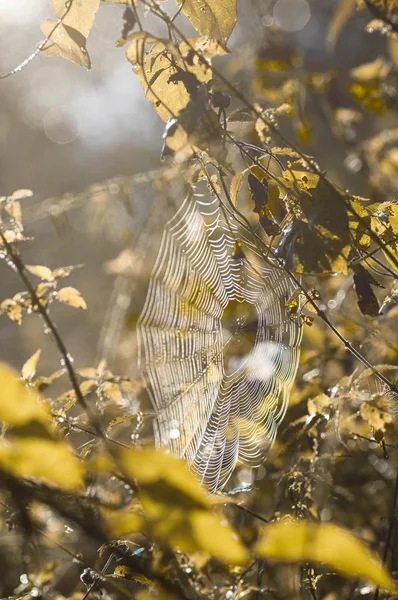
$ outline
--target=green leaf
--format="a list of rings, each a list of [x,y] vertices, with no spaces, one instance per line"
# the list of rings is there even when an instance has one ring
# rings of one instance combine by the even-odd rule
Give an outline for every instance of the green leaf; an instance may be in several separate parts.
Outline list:
[[[192,24],[200,34],[219,40],[224,43],[228,40],[234,28],[237,21],[236,4],[236,0],[202,0],[199,2],[196,0],[177,0],[177,4],[182,7],[182,12],[188,17]]]
[[[348,531],[330,523],[317,523],[302,521],[283,520],[266,526],[256,548],[256,555],[262,558],[270,558],[286,562],[308,562],[323,563],[343,575],[354,578],[360,577],[368,580],[386,589],[391,589],[392,585],[391,578],[378,557],[370,552],[364,544]]]

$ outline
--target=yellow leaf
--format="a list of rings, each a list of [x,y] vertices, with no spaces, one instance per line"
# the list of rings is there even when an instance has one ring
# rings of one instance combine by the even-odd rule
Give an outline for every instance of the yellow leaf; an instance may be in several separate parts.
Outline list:
[[[122,509],[112,509],[104,506],[100,508],[101,514],[105,521],[109,533],[109,537],[114,538],[118,538],[136,532],[142,531],[144,525],[142,517],[137,513],[137,505],[133,503],[127,507]]]
[[[394,36],[396,37],[389,37],[388,40],[388,50],[391,58],[396,68],[398,68],[398,35]]]
[[[20,326],[22,322],[22,308],[20,304],[16,301],[12,299],[5,299],[0,305],[0,311],[3,313],[7,313],[8,317],[12,320],[18,323]]]
[[[19,439],[10,442],[1,440],[0,445],[0,468],[18,477],[36,477],[55,484],[63,489],[76,489],[80,487],[84,471],[83,464],[72,453],[64,442],[33,437]]]
[[[52,271],[48,267],[40,265],[26,265],[26,269],[31,273],[36,276],[44,280],[48,281],[52,281],[53,279],[53,275]]]
[[[355,68],[350,70],[352,77],[358,81],[371,81],[379,79],[384,79],[387,75],[390,69],[390,67],[386,61],[381,56],[373,61],[368,63],[362,64]]]
[[[198,3],[197,0],[177,0],[177,4],[182,7],[182,12],[188,17],[192,24],[200,34],[219,40],[225,43],[231,35],[237,21],[236,6],[236,0],[202,0]]]
[[[271,558],[286,562],[308,562],[324,563],[343,575],[355,578],[360,577],[368,580],[386,589],[391,589],[391,578],[378,557],[370,552],[364,544],[348,531],[330,523],[317,523],[302,521],[292,521],[284,520],[267,525],[256,547],[256,554],[262,558]]]
[[[184,461],[173,457],[161,451],[150,449],[144,450],[122,450],[120,454],[119,460],[124,472],[132,478],[137,480],[141,486],[146,486],[161,481],[166,482],[181,493],[191,498],[193,503],[205,507],[210,505],[194,475],[188,471],[187,467]]]
[[[103,384],[103,390],[110,398],[112,400],[118,404],[123,404],[124,400],[124,399],[119,386],[115,383],[111,382],[108,381]]]
[[[34,195],[33,194],[32,190],[26,189],[20,189],[15,191],[14,191],[12,195],[8,197],[10,198],[8,199],[17,200],[26,199],[31,197]]]
[[[45,44],[42,49],[43,53],[47,56],[62,57],[88,69],[91,69],[91,62],[88,54],[85,48],[86,41],[83,35],[78,31],[71,27],[66,26],[54,20],[47,19],[41,26],[41,30],[45,36],[50,38]]]
[[[225,53],[224,49],[216,41],[200,37],[188,38],[181,43],[178,48],[165,40],[157,40],[145,32],[136,32],[130,37],[135,39],[127,48],[126,55],[141,83],[148,98],[155,107],[157,112],[165,122],[172,116],[178,115],[183,108],[185,108],[190,98],[189,94],[183,81],[186,73],[188,77],[193,74],[199,82],[207,82],[212,78],[211,61],[212,56]],[[145,53],[145,44],[155,42],[156,42],[149,52]],[[192,48],[202,55],[203,60],[199,61],[196,55],[192,56]],[[182,80],[170,81],[170,77],[178,75]]]
[[[355,0],[340,0],[340,1],[335,11],[329,24],[327,35],[327,44],[329,49],[333,49],[341,31],[349,19],[354,10],[355,6]]]
[[[7,212],[15,222],[18,228],[22,230],[23,228],[22,217],[22,213],[21,206],[19,201],[13,200],[12,203],[5,206],[5,209]]]
[[[233,564],[243,564],[247,562],[248,558],[248,554],[246,549],[240,541],[231,526],[227,523],[223,524],[216,514],[209,510],[207,511],[193,511],[192,515],[190,519],[194,537],[197,543],[198,548],[209,552],[212,556],[221,561]]]
[[[4,363],[0,363],[0,420],[12,426],[22,426],[27,424],[31,421],[38,421],[44,424],[50,424],[50,413],[45,404],[41,402],[39,395],[27,388],[19,378],[18,373]]]
[[[171,545],[188,552],[197,550],[206,551],[219,560],[239,564],[245,563],[247,559],[247,551],[229,525],[222,525],[218,517],[212,510],[208,499],[193,474],[188,471],[184,461],[155,450],[122,450],[119,455],[118,466],[131,478],[135,479],[139,485],[138,499],[142,502],[145,514],[154,536]]]
[[[87,38],[91,30],[98,7],[99,9],[100,0],[73,0],[68,3],[63,0],[51,0],[51,5],[56,16],[61,19],[63,24],[76,30],[85,38]]]
[[[21,371],[22,378],[29,381],[33,378],[36,372],[36,368],[41,352],[39,348],[24,364]]]
[[[86,311],[87,306],[85,301],[81,295],[79,291],[72,287],[65,287],[58,290],[57,295],[58,300],[76,308],[80,308]]]
[[[243,178],[243,173],[241,172],[237,172],[232,179],[230,187],[230,194],[231,200],[234,206],[237,207],[238,196],[240,188],[242,184]]]
[[[137,419],[138,415],[135,413],[136,414],[123,415],[115,418],[108,424],[107,428],[107,432],[112,428],[118,425],[132,420],[133,419]]]

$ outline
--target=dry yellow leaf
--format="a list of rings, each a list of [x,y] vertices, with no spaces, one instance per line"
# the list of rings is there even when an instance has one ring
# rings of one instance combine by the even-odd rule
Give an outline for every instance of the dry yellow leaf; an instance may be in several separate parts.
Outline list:
[[[91,69],[91,62],[85,47],[86,40],[80,32],[73,28],[66,26],[54,20],[47,19],[41,26],[42,31],[45,36],[50,38],[45,44],[42,49],[43,53],[47,56],[60,56],[88,69]]]
[[[304,521],[297,521],[283,520],[267,525],[256,547],[256,554],[262,558],[271,558],[285,562],[308,562],[324,563],[343,575],[355,578],[359,577],[369,580],[386,589],[391,589],[391,578],[378,557],[370,552],[363,543],[347,530],[330,523],[316,523]]]
[[[201,34],[225,43],[231,35],[237,21],[236,4],[236,0],[203,0],[199,2],[196,0],[177,0],[177,4],[182,7],[182,11],[189,19],[197,31]]]
[[[21,373],[23,379],[30,381],[34,376],[36,372],[36,368],[38,361],[40,357],[41,351],[39,348],[24,364],[22,368]]]
[[[44,280],[48,281],[52,281],[53,279],[53,275],[52,271],[48,267],[40,265],[26,265],[26,269],[31,273],[36,276]]]
[[[57,17],[62,20],[63,25],[71,27],[80,33],[85,38],[87,38],[91,30],[95,17],[97,11],[101,0],[74,0],[66,4],[65,0],[51,0],[51,4],[54,12]]]
[[[73,454],[65,443],[58,441],[34,437],[19,439],[11,442],[0,441],[0,465],[2,469],[19,477],[36,477],[55,484],[63,489],[77,489],[81,486],[84,470],[83,464]]]
[[[57,291],[57,299],[73,307],[78,308],[85,310],[88,308],[85,301],[81,295],[79,291],[72,287],[67,287],[62,288]]]
[[[12,426],[21,426],[25,425],[31,421],[38,421],[50,427],[50,414],[48,409],[45,404],[41,401],[38,394],[28,389],[20,379],[18,373],[4,363],[0,363],[0,420]]]

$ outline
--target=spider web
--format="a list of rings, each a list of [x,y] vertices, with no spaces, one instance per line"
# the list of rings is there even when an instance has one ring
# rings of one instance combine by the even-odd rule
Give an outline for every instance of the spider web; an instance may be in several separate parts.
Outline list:
[[[286,411],[291,387],[297,370],[302,328],[286,314],[285,303],[293,291],[288,275],[269,262],[248,260],[247,255],[255,258],[256,252],[254,242],[243,237],[234,218],[228,216],[217,200],[188,197],[172,219],[166,224],[156,262],[151,275],[146,299],[138,324],[140,359],[156,415],[154,427],[156,445],[180,457],[185,457],[190,467],[211,491],[224,487],[238,460],[249,466],[259,466],[275,438],[278,426]],[[234,368],[226,368],[224,353],[227,346],[233,348],[236,341],[234,332],[225,340],[222,319],[225,309],[231,302],[246,303],[252,306],[257,314],[257,329],[253,346],[247,354],[233,362]],[[244,254],[235,252],[237,240],[241,240]]]

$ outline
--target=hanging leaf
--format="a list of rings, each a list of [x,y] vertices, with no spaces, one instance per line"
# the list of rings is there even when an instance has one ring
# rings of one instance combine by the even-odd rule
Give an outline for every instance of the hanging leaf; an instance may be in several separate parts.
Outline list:
[[[33,378],[36,372],[36,368],[38,361],[40,357],[41,351],[39,348],[24,364],[21,371],[22,378],[29,381]]]
[[[57,291],[57,296],[58,300],[67,304],[73,307],[78,308],[85,310],[88,308],[85,301],[81,295],[79,291],[72,287],[64,287]]]
[[[57,18],[62,20],[63,25],[72,28],[81,34],[86,39],[90,33],[95,17],[97,11],[101,0],[73,0],[69,2],[65,2],[65,0],[51,0],[51,5]]]
[[[302,521],[293,521],[283,520],[266,526],[256,548],[257,555],[262,558],[279,560],[285,562],[308,562],[323,563],[343,575],[354,578],[364,578],[386,589],[391,589],[392,585],[391,578],[378,557],[372,554],[363,543],[348,531],[330,523],[317,523]]]
[[[361,264],[358,264],[353,267],[354,275],[353,279],[355,291],[357,296],[357,302],[362,314],[368,315],[374,317],[378,315],[380,308],[379,302],[372,289],[371,285],[378,285],[378,282],[374,278]]]
[[[80,32],[57,21],[47,19],[41,26],[41,30],[45,36],[50,38],[42,48],[42,52],[47,56],[62,57],[84,67],[89,70],[91,67],[91,62],[86,50],[86,41],[84,37]]]
[[[209,40],[203,37],[188,38],[179,44],[178,48],[168,41],[156,39],[145,32],[137,32],[128,37],[134,40],[127,48],[126,55],[139,79],[148,98],[155,107],[158,114],[165,121],[179,114],[182,109],[186,107],[190,99],[192,90],[192,79],[194,79],[193,88],[196,89],[200,83],[209,81],[212,77],[211,58],[216,55],[224,54],[225,50],[214,40]],[[155,43],[147,54],[144,46],[149,43]],[[201,60],[193,53],[192,48],[202,56]]]
[[[268,201],[268,185],[267,181],[265,177],[260,181],[253,173],[248,173],[248,183],[252,199],[254,202],[254,207],[253,211],[259,214],[264,210]]]
[[[232,202],[235,207],[237,207],[238,200],[238,196],[243,179],[243,173],[241,172],[237,172],[233,177],[231,182],[230,189],[230,197]]]
[[[291,220],[284,228],[278,252],[287,262],[287,266],[292,267],[296,265],[297,271],[301,273],[347,273],[347,260],[350,249],[350,236],[345,196],[344,192],[327,179],[315,174],[298,170],[285,170],[283,174],[284,187],[281,186],[281,192],[286,194],[286,188],[291,190],[293,206],[298,202],[302,212]]]
[[[219,40],[224,43],[228,40],[237,22],[236,5],[236,0],[205,0],[198,2],[195,0],[177,0],[177,4],[182,7],[182,12],[188,17],[192,24],[199,33],[205,36]]]

